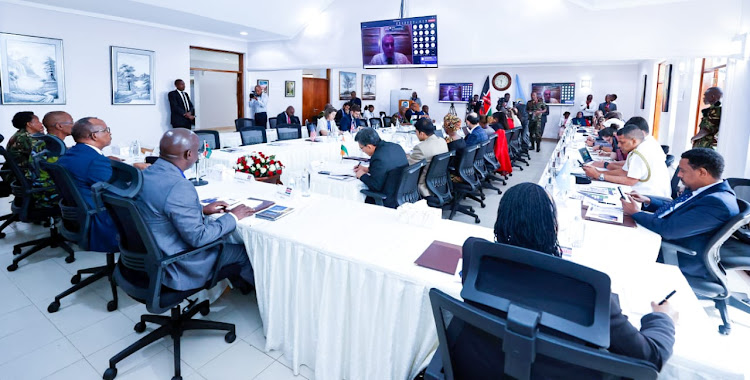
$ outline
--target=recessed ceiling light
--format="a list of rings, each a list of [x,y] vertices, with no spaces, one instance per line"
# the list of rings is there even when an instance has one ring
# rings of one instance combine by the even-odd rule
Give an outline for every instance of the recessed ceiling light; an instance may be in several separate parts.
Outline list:
[[[240,32],[240,36],[241,35],[245,36],[248,35],[248,33],[244,31]]]

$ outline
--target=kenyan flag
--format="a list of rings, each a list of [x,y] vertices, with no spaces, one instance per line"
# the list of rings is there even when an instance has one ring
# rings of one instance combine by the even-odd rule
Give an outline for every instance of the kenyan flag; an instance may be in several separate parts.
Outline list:
[[[482,107],[480,111],[480,115],[488,115],[490,112],[492,102],[491,101],[490,86],[489,77],[488,75],[483,86],[482,92],[480,98],[482,102]]]

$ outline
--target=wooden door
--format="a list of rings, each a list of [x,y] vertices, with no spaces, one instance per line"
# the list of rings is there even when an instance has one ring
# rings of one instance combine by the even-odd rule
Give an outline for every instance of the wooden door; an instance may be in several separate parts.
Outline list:
[[[654,113],[654,119],[652,129],[651,127],[651,132],[654,138],[658,139],[660,121],[660,117],[662,112],[662,106],[664,94],[665,70],[666,68],[664,63],[660,63],[658,66],[657,85],[655,94]]]
[[[311,122],[317,122],[317,116],[323,109],[326,104],[329,103],[329,79],[309,78],[303,78],[302,81],[303,90],[302,103],[302,121],[304,124],[305,118]]]

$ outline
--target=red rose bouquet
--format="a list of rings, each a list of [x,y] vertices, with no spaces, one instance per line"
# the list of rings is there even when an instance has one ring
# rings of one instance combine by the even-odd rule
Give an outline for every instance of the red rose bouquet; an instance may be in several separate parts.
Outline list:
[[[260,152],[254,153],[238,158],[237,163],[234,168],[237,171],[250,174],[256,177],[270,177],[281,174],[284,166],[280,161],[277,161],[275,155],[267,156]]]

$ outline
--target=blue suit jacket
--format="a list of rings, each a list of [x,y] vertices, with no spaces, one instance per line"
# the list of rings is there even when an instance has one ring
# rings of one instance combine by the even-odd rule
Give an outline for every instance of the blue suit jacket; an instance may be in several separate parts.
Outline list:
[[[479,126],[476,126],[469,135],[465,137],[465,141],[467,146],[475,145],[485,141],[488,139],[486,132]]]
[[[664,313],[649,313],[641,318],[641,330],[636,329],[621,312],[618,296],[612,294],[610,298],[610,341],[609,352],[649,361],[660,369],[671,355],[674,342],[675,327],[673,321]],[[502,348],[491,335],[464,324],[451,322],[448,328],[448,334],[454,339],[451,354],[456,357],[456,363],[463,363],[453,367],[458,378],[473,379],[501,378],[505,354]],[[579,368],[539,357],[532,373],[532,378],[596,378],[595,374]],[[464,249],[462,272],[462,282],[468,275],[471,258]],[[470,299],[465,299],[465,302],[490,313],[502,316],[498,310],[474,302]],[[476,238],[469,238],[463,245],[469,244],[471,240]],[[492,288],[491,284],[487,284],[487,288]],[[555,331],[550,334],[558,335]]]
[[[64,155],[60,157],[58,163],[69,171],[79,191],[89,207],[94,208],[94,203],[91,188],[95,183],[108,181],[112,175],[111,160],[84,143],[79,143],[67,150]],[[117,240],[117,231],[112,220],[106,211],[102,211],[93,217],[90,234],[90,250],[104,252],[115,252],[119,251]]]
[[[135,200],[138,208],[146,223],[151,229],[157,244],[162,251],[169,256],[213,242],[232,232],[236,227],[236,222],[233,216],[226,214],[216,219],[204,218],[202,207],[197,193],[192,183],[184,177],[180,169],[166,160],[160,159],[143,172],[143,187]],[[211,270],[216,261],[218,248],[196,254],[187,259],[182,260],[168,266],[162,284],[177,290],[189,290],[204,286],[211,274]]]
[[[648,229],[657,233],[664,239],[698,252],[702,251],[714,233],[739,212],[735,194],[726,181],[713,186],[694,197],[663,218],[659,218],[652,213],[640,212],[633,215],[634,220]],[[701,256],[678,255],[680,269],[685,275],[709,279],[711,278]],[[652,203],[643,209],[653,212],[669,201],[662,199],[652,198]]]
[[[370,190],[382,193],[386,195],[384,206],[392,208],[398,207],[395,197],[399,184],[401,171],[400,169],[408,165],[406,155],[402,147],[396,143],[386,142],[381,140],[371,158],[369,168],[369,173],[360,177],[360,179]]]

